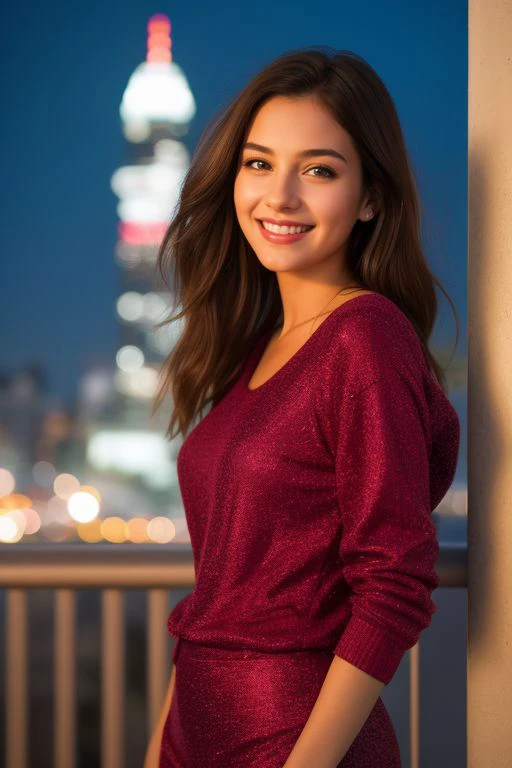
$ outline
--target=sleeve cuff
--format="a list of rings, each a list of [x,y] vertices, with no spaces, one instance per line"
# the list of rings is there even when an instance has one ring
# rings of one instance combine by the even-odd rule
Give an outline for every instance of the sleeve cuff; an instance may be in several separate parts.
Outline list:
[[[391,680],[409,646],[402,645],[396,636],[369,622],[357,615],[353,615],[350,620],[334,650],[334,654],[342,658],[383,683],[387,685]]]

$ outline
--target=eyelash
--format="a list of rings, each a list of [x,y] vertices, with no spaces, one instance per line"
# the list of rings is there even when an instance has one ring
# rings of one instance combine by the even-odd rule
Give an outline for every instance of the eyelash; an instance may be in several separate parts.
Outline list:
[[[309,170],[321,169],[328,172],[329,175],[325,176],[320,175],[320,176],[314,175],[318,178],[335,178],[337,175],[332,169],[326,166],[320,165],[319,166],[315,166]],[[252,163],[259,162],[264,164],[269,165],[266,161],[259,159],[256,158],[247,160],[242,164],[246,167],[251,167]],[[263,169],[253,168],[253,170],[261,170]]]

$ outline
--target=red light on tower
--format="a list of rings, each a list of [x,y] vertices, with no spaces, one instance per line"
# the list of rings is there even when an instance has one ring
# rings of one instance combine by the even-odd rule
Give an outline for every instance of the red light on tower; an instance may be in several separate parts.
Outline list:
[[[148,26],[147,55],[146,62],[162,62],[169,63],[172,61],[171,24],[170,20],[165,14],[155,14],[149,19]]]

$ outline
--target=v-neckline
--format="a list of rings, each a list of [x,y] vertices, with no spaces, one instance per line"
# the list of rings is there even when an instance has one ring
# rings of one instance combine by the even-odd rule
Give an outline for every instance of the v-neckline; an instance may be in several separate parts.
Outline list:
[[[259,338],[255,345],[252,354],[252,359],[248,362],[247,370],[243,378],[243,386],[245,391],[250,395],[255,395],[261,391],[266,389],[297,363],[303,353],[312,343],[324,327],[329,324],[332,317],[337,316],[353,302],[364,299],[384,298],[382,294],[374,292],[360,295],[347,300],[337,307],[322,321],[320,325],[277,371],[256,388],[249,388],[249,382],[261,359],[266,348],[266,343],[274,331],[272,329]]]

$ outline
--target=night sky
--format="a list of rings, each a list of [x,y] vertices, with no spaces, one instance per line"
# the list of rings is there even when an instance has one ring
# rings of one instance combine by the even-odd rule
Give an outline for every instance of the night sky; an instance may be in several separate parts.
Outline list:
[[[456,304],[462,328],[457,353],[464,354],[466,343],[467,196],[467,2],[457,1],[344,3],[337,0],[303,4],[282,1],[247,4],[225,0],[221,3],[148,3],[137,0],[77,3],[26,3],[4,5],[1,29],[2,115],[0,126],[3,161],[2,240],[1,367],[10,372],[37,360],[47,367],[49,393],[71,403],[80,374],[92,363],[112,363],[117,341],[115,302],[119,292],[119,272],[113,254],[116,238],[116,198],[109,187],[112,171],[129,160],[119,118],[119,104],[130,74],[145,57],[147,20],[153,13],[165,13],[171,18],[174,60],[184,69],[199,108],[185,142],[192,152],[205,123],[265,64],[284,51],[318,44],[351,50],[363,56],[381,75],[397,105],[422,198],[424,217],[424,245],[432,268]],[[448,303],[442,298],[438,329],[453,345],[456,329]]]

